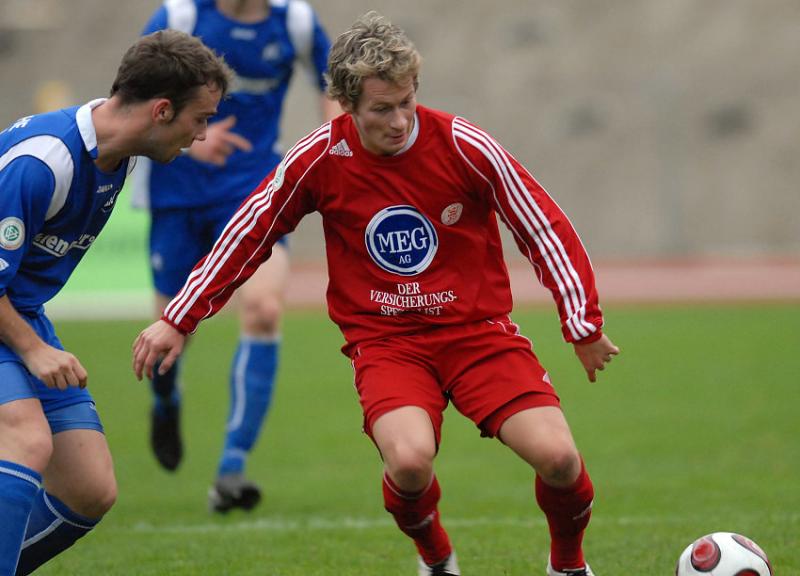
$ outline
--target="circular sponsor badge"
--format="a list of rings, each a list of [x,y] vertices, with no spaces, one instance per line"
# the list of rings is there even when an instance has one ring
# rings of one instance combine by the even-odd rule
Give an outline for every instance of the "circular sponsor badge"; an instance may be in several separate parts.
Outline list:
[[[434,227],[430,221],[414,207],[405,205],[387,207],[374,215],[366,228],[365,237],[366,246],[372,260],[383,270],[405,276],[417,275],[426,269],[432,261],[438,248],[438,238]]]
[[[25,226],[21,219],[14,217],[8,217],[0,221],[0,246],[8,250],[15,250],[19,248],[24,241],[25,235]]]

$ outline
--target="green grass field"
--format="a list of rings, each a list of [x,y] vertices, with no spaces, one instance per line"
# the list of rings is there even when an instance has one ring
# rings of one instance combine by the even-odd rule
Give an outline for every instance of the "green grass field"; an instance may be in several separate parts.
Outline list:
[[[56,323],[63,341],[86,365],[115,459],[120,491],[117,505],[94,533],[39,571],[43,575],[337,575],[415,575],[413,548],[383,510],[380,489],[381,465],[370,442],[360,431],[360,416],[349,363],[338,351],[342,336],[321,312],[291,312],[286,319],[281,371],[273,410],[247,471],[264,485],[266,500],[256,511],[219,517],[206,512],[206,494],[220,449],[227,406],[227,369],[237,331],[231,317],[205,322],[189,350],[184,375],[186,461],[175,475],[159,470],[147,447],[148,391],[130,372],[130,344],[144,322]],[[768,552],[778,576],[800,575],[800,330],[800,307],[796,305],[704,307],[607,307],[607,331],[624,352],[594,385],[587,382],[569,345],[562,344],[552,310],[520,310],[514,316],[552,376],[597,488],[595,511],[586,542],[587,556],[599,576],[672,574],[677,556],[693,538],[720,529],[748,534]],[[531,472],[498,442],[480,438],[474,426],[449,408],[437,470],[444,492],[441,509],[466,575],[483,576],[543,574],[548,541],[545,523],[533,500]]]

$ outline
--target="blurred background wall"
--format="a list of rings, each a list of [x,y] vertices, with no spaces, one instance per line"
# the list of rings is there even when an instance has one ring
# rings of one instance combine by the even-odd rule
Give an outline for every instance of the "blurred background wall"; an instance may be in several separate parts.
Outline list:
[[[310,0],[332,38],[368,9],[378,9],[407,31],[425,57],[419,102],[465,116],[488,130],[532,171],[570,216],[595,259],[652,259],[696,257],[797,257],[800,253],[800,3],[796,0],[557,0],[393,0]],[[122,53],[135,39],[159,0],[0,0],[0,126],[36,111],[106,95]],[[319,124],[314,98],[302,77],[296,77],[283,127],[286,146]],[[321,234],[315,217],[303,223],[293,242],[296,260],[313,260],[323,257]]]

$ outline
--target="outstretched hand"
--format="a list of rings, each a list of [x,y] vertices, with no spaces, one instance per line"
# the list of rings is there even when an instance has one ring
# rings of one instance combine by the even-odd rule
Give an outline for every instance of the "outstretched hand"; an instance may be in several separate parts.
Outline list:
[[[159,375],[163,375],[171,368],[183,349],[187,337],[165,321],[159,320],[151,325],[140,333],[133,344],[133,370],[138,380],[141,380],[144,375],[152,379],[154,365],[161,360],[158,370]]]
[[[236,117],[232,115],[209,125],[206,131],[205,140],[195,140],[189,150],[189,156],[196,160],[205,162],[224,167],[229,156],[237,149],[247,152],[252,151],[252,145],[249,140],[231,130],[236,122]]]
[[[586,344],[575,343],[574,348],[575,352],[587,373],[590,382],[596,382],[596,370],[602,371],[607,363],[611,362],[613,356],[619,355],[620,350],[604,333],[599,340]]]

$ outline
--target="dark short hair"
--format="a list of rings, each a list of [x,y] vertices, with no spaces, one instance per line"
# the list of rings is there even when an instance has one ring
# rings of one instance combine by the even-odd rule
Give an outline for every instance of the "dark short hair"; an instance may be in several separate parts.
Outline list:
[[[214,86],[221,90],[223,98],[227,93],[233,77],[233,73],[222,57],[218,56],[198,39],[185,33],[173,30],[162,30],[142,37],[128,49],[122,59],[110,95],[119,97],[123,104],[137,103],[156,98],[170,99],[176,115],[194,96],[197,89],[205,85]]]

